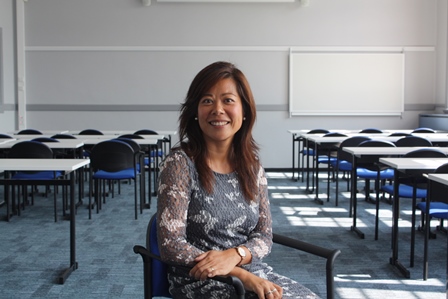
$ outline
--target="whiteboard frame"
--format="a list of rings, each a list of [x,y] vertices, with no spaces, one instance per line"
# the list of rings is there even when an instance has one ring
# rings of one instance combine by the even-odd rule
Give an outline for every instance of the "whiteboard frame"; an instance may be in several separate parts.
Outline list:
[[[289,59],[289,111],[290,117],[295,116],[401,116],[404,111],[405,76],[405,61],[404,52],[406,48],[400,47],[338,47],[331,47],[327,48],[319,47],[297,47],[295,48],[290,48]],[[322,53],[335,54],[401,54],[402,61],[401,80],[400,109],[392,111],[362,111],[358,110],[354,111],[336,111],[298,110],[294,108],[294,71],[293,64],[294,54],[324,54]],[[430,49],[423,49],[423,51],[428,50],[432,50]],[[411,51],[415,49],[407,49]]]

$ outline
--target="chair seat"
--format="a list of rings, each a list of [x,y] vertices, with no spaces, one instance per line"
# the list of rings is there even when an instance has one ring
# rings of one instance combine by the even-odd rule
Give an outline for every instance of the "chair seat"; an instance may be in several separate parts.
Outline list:
[[[43,172],[31,173],[23,172],[19,172],[13,175],[12,179],[19,180],[28,180],[26,179],[33,180],[52,180],[61,176],[63,174],[59,171],[54,172],[52,171],[41,171]]]
[[[433,217],[441,219],[448,219],[448,204],[441,202],[434,202],[430,203],[430,215]],[[426,202],[419,202],[417,205],[417,209],[422,210],[420,211],[426,212]]]
[[[304,149],[300,152],[304,155],[308,155],[313,156],[315,153],[314,149],[308,148],[309,149]]]
[[[336,163],[336,161],[333,161],[332,164],[333,167],[336,167],[336,164],[338,164],[338,167],[340,171],[351,171],[352,169],[352,163],[349,162],[345,160],[341,160]]]
[[[318,164],[319,163],[329,164],[336,163],[337,159],[336,157],[330,157],[330,158],[327,156],[319,156],[317,162],[318,160]]]
[[[358,168],[357,171],[357,176],[361,177],[361,178],[374,180],[377,179],[377,171],[370,170],[365,168]],[[380,171],[380,179],[393,179],[394,177],[394,170],[392,169],[388,169]]]
[[[129,168],[120,171],[114,172],[109,172],[102,170],[100,170],[93,174],[93,178],[96,179],[116,180],[129,179],[134,179],[135,175],[134,168]]]
[[[398,188],[400,189],[398,191],[399,197],[409,198],[413,198],[413,187],[408,185],[402,184],[400,184]],[[425,189],[417,188],[416,191],[416,198],[426,198],[427,194],[427,190]],[[381,189],[385,192],[389,194],[394,194],[394,185],[393,185],[387,184],[389,185],[383,185]]]

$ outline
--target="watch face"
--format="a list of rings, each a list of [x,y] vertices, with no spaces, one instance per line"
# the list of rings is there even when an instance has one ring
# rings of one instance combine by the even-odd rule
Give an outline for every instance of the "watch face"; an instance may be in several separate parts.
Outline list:
[[[240,247],[237,248],[239,254],[243,257],[247,256],[246,255],[246,253],[244,249]]]

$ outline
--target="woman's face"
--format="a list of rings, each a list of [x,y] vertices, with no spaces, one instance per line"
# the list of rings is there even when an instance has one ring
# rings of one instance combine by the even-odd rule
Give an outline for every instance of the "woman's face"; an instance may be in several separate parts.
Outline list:
[[[219,81],[209,90],[203,95],[199,102],[198,109],[198,122],[207,143],[214,142],[221,142],[225,141],[231,143],[236,132],[241,128],[243,119],[243,111],[242,102],[237,90],[236,85],[233,79],[227,78]]]

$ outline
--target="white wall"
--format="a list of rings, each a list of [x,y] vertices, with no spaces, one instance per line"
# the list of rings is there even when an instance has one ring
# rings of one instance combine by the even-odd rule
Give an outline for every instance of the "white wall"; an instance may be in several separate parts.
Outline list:
[[[291,136],[287,133],[287,129],[336,128],[412,128],[418,126],[418,114],[446,107],[446,0],[310,0],[309,7],[302,7],[297,3],[159,3],[153,0],[150,7],[143,6],[139,0],[32,0],[25,3],[27,126],[43,129],[81,129],[91,127],[102,129],[137,129],[142,128],[173,129],[177,127],[178,108],[194,75],[204,66],[216,60],[229,60],[235,63],[245,72],[251,83],[258,105],[259,115],[254,134],[262,149],[261,154],[264,167],[291,167]],[[405,111],[401,117],[288,117],[288,56],[290,47],[407,47],[406,64]]]
[[[16,98],[15,85],[16,87],[15,74],[14,41],[14,22],[15,24],[14,4],[15,0],[0,0],[0,26],[2,34],[1,33],[0,48],[0,132],[7,132],[15,128],[16,118],[15,108]]]

